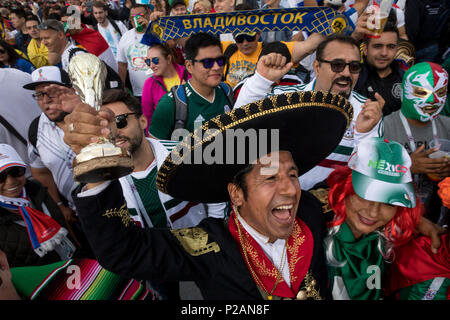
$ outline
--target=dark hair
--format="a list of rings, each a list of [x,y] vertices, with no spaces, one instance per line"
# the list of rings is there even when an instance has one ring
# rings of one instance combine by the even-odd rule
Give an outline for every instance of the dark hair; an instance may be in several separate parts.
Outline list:
[[[258,58],[258,60],[263,56],[268,54],[271,53],[278,53],[286,57],[286,61],[289,62],[292,60],[292,57],[287,46],[283,43],[279,41],[275,41],[273,42],[265,43]]]
[[[248,3],[245,2],[235,5],[235,11],[241,11],[250,10],[257,9],[253,7],[251,3]]]
[[[136,4],[132,5],[131,9],[136,8],[142,7],[143,8],[147,11],[145,12],[149,12],[150,10],[150,9],[147,5],[143,4],[134,3]]]
[[[15,63],[21,58],[22,58],[15,50],[15,48],[9,44],[9,43],[2,39],[0,39],[0,46],[4,48],[6,51],[8,55],[8,61],[11,66],[16,64]],[[4,67],[3,63],[1,61],[0,63],[0,67]]]
[[[59,21],[61,21],[61,16],[59,14],[55,13],[50,13],[52,14],[48,14],[46,19],[44,20],[48,20],[53,19]]]
[[[198,49],[211,46],[218,46],[222,51],[222,45],[220,41],[217,37],[207,33],[203,32],[199,32],[190,36],[186,42],[184,50],[186,55],[186,60],[194,60],[198,53]]]
[[[35,21],[39,23],[40,23],[40,22],[37,16],[33,15],[29,16],[28,16],[25,22],[31,21]]]
[[[121,89],[108,89],[103,92],[103,96],[102,103],[103,105],[116,102],[123,102],[131,111],[135,113],[139,116],[142,115],[142,107],[140,102],[138,99]]]
[[[106,12],[108,7],[104,2],[100,1],[95,1],[92,3],[92,7],[101,8],[105,10]]]
[[[247,201],[248,194],[247,189],[246,177],[252,170],[254,166],[255,165],[250,164],[244,168],[239,171],[233,178],[231,183],[240,188],[243,192],[244,199]]]
[[[320,61],[321,60],[323,59],[323,53],[327,45],[331,42],[335,41],[343,43],[346,43],[353,46],[359,51],[360,46],[358,41],[355,39],[349,36],[342,34],[334,34],[327,36],[318,46],[316,52],[316,60]]]
[[[27,15],[24,9],[15,9],[11,11],[11,14],[15,14],[17,17],[22,18],[26,18]]]
[[[384,28],[382,32],[382,33],[389,32],[395,33],[397,36],[397,42],[400,38],[400,34],[395,22],[393,21],[388,20],[385,24]],[[367,44],[365,45],[369,44],[371,38],[369,37],[365,37],[367,38],[363,41]]]

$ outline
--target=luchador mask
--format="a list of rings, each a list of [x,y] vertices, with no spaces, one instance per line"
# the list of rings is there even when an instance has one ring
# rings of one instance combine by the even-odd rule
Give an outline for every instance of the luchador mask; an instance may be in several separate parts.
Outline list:
[[[404,75],[402,85],[403,92],[402,99],[401,112],[408,118],[425,122],[429,121],[434,118],[440,113],[446,102],[448,82],[448,74],[442,67],[434,63],[426,62],[422,62],[411,67]]]

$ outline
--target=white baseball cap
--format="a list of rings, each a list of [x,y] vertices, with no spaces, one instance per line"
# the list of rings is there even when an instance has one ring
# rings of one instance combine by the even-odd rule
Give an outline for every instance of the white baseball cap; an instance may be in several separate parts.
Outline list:
[[[55,84],[64,86],[71,87],[71,82],[68,73],[61,69],[55,66],[45,66],[40,68],[39,68],[32,72],[31,77],[32,82],[28,83],[23,86],[24,89],[33,90],[35,89],[35,87],[41,84]]]
[[[11,167],[17,166],[27,168],[27,166],[13,147],[7,144],[0,144],[0,172],[1,172]]]

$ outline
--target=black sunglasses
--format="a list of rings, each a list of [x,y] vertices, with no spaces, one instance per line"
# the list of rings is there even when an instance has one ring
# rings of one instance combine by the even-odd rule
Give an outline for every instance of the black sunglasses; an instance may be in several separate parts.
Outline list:
[[[318,61],[328,63],[330,64],[332,71],[338,73],[343,71],[348,64],[349,68],[350,73],[351,73],[355,74],[360,72],[362,68],[362,63],[358,61],[353,61],[346,63],[345,60],[340,59],[336,59],[331,61],[326,60],[318,59]]]
[[[247,42],[251,42],[255,41],[256,37],[256,35],[250,36],[252,35],[242,34],[234,38],[235,42],[238,43],[243,43],[245,39]]]
[[[159,58],[157,57],[152,57],[154,58],[149,59],[151,58],[147,58],[144,60],[147,65],[150,66],[151,64],[152,63],[156,65],[160,64],[159,63]]]
[[[23,167],[18,167],[16,166],[9,169],[7,169],[0,173],[0,183],[4,183],[6,180],[8,175],[15,178],[22,177],[25,173],[26,169]]]
[[[207,58],[199,60],[193,60],[191,61],[202,63],[204,68],[209,69],[213,67],[215,62],[217,62],[218,66],[220,67],[224,66],[226,62],[226,58],[223,56],[219,56],[221,57],[213,58]]]
[[[115,116],[116,125],[118,129],[120,129],[125,128],[128,124],[128,123],[127,119],[129,115],[135,115],[138,113],[124,113],[126,114],[121,114],[117,116]]]
[[[0,54],[5,54],[6,52],[6,50],[5,49],[1,49],[0,47]]]

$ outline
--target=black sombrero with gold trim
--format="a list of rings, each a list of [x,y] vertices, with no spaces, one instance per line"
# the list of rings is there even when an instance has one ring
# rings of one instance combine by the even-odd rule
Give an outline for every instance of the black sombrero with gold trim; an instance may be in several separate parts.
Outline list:
[[[290,151],[295,162],[299,169],[299,175],[307,172],[330,154],[339,144],[353,117],[353,107],[343,96],[320,91],[305,91],[288,93],[272,96],[220,115],[207,121],[203,126],[184,138],[170,153],[158,171],[156,183],[159,190],[177,199],[209,203],[228,201],[227,185],[236,174],[254,161],[260,155],[283,150]],[[236,134],[241,129],[252,137],[256,134],[257,140],[247,139],[238,141]],[[278,136],[278,145],[272,143],[271,132]],[[251,158],[251,154],[257,148],[257,157]],[[211,157],[215,160],[212,164]]]

